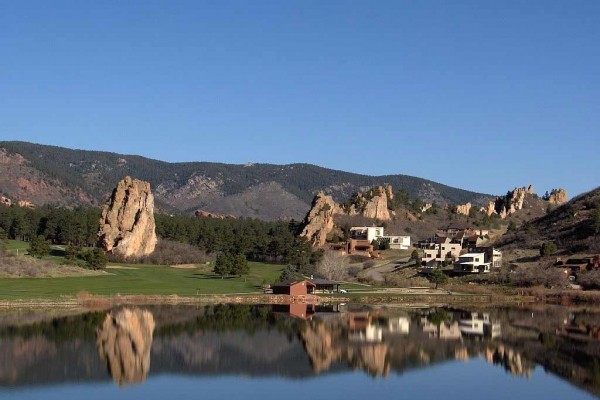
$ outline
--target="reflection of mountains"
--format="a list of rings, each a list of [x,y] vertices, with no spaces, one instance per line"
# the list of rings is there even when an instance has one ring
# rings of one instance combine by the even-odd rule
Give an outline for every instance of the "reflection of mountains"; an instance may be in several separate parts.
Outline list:
[[[564,308],[549,309],[532,315],[530,310],[501,309],[485,314],[446,309],[406,311],[360,309],[335,313],[323,313],[318,310],[293,310],[294,318],[264,306],[209,306],[205,307],[152,308],[155,326],[153,337],[148,316],[141,311],[133,325],[145,325],[150,329],[125,329],[119,319],[123,312],[95,313],[20,326],[0,327],[0,386],[16,386],[92,380],[111,380],[106,370],[108,365],[115,381],[120,383],[143,380],[151,363],[149,374],[176,373],[195,375],[235,374],[250,376],[283,376],[297,378],[358,368],[374,376],[383,376],[450,360],[461,360],[483,356],[488,362],[500,365],[513,375],[529,376],[535,362],[593,392],[598,386],[600,373],[594,358],[600,356],[600,342],[590,337],[573,337],[566,328],[555,334],[556,330],[577,317],[577,324],[598,325],[600,314],[579,314],[575,318]],[[124,357],[132,348],[136,351]],[[149,342],[152,346],[148,356]]]

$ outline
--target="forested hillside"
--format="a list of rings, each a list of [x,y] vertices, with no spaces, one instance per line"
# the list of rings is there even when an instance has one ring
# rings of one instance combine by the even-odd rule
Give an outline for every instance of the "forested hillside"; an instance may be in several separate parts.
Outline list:
[[[310,202],[317,191],[322,190],[333,195],[336,200],[343,201],[359,190],[375,185],[387,183],[392,185],[395,190],[403,189],[413,197],[440,204],[470,202],[480,204],[489,199],[488,195],[458,189],[423,179],[404,175],[369,176],[328,169],[308,164],[273,165],[266,164],[239,165],[203,162],[171,163],[145,158],[141,156],[71,149],[23,142],[0,142],[0,192],[15,199],[25,199],[37,204],[56,203],[71,206],[78,204],[102,204],[118,180],[128,175],[151,183],[160,211],[191,213],[197,208],[216,213],[267,219],[301,219],[309,208]]]

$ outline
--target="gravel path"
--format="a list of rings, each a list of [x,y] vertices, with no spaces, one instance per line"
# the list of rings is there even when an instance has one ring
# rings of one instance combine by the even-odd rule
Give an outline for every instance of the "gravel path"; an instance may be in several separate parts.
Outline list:
[[[378,282],[384,282],[384,274],[391,272],[402,266],[406,263],[410,261],[410,257],[405,257],[380,266],[369,269],[366,273],[366,276]]]

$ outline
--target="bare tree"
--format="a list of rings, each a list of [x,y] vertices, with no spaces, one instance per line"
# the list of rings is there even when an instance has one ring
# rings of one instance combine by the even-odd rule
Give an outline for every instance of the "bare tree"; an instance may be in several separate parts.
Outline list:
[[[337,252],[333,251],[326,251],[323,256],[320,262],[317,264],[316,273],[321,276],[327,279],[334,280],[340,280],[346,277],[349,263],[347,257]]]

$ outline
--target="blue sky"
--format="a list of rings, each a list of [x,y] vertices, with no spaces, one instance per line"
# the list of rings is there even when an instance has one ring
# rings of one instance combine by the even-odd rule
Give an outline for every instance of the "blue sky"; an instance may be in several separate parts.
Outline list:
[[[272,163],[307,162],[338,169],[374,175],[401,173],[427,178],[457,187],[496,194],[532,183],[540,194],[554,187],[564,187],[573,195],[599,186],[600,158],[600,1],[315,1],[32,1],[1,2],[0,8],[0,140],[21,140],[77,148],[113,151],[171,161],[267,162]]]

